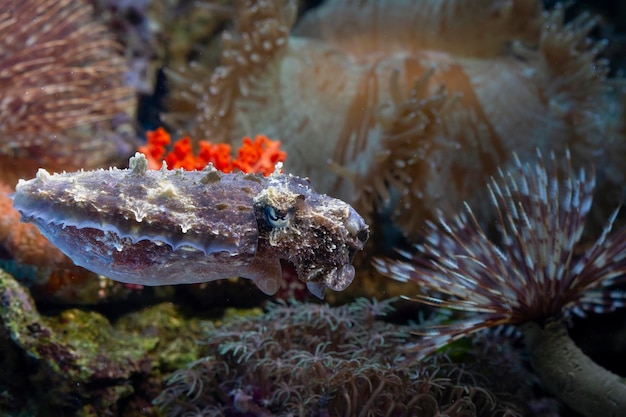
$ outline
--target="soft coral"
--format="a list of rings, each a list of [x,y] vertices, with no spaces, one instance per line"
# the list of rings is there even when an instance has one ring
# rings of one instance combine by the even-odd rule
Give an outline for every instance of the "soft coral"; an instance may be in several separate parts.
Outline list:
[[[162,159],[166,162],[169,169],[183,168],[187,170],[200,169],[204,168],[208,163],[212,163],[216,168],[224,172],[230,172],[236,169],[250,173],[262,173],[267,176],[273,172],[276,163],[284,161],[286,157],[286,152],[280,150],[280,142],[272,140],[262,135],[257,135],[254,140],[248,137],[243,138],[243,145],[238,149],[236,158],[232,159],[230,145],[221,143],[215,144],[208,141],[198,141],[199,150],[196,156],[193,151],[192,143],[190,137],[183,137],[174,143],[171,151],[166,153],[167,146],[171,143],[170,135],[161,127],[156,130],[147,132],[147,143],[138,150],[145,154],[151,169],[159,169]]]

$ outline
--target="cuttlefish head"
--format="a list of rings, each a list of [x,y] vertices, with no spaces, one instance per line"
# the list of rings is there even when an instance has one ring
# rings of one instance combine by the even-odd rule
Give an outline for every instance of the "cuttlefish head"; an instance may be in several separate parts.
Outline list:
[[[361,216],[348,204],[342,201],[314,191],[308,180],[289,175],[275,174],[269,177],[269,185],[255,197],[254,204],[259,230],[259,244],[257,252],[261,256],[287,261],[293,265],[299,279],[307,284],[308,289],[321,299],[326,287],[336,291],[342,291],[353,281],[355,273],[352,261],[357,251],[362,249],[369,236],[369,228]]]

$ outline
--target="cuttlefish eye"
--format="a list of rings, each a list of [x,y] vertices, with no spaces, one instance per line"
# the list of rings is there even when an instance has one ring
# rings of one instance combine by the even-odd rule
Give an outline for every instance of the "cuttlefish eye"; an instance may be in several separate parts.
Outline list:
[[[291,213],[289,212],[282,214],[277,213],[274,207],[268,205],[265,209],[265,214],[268,222],[272,227],[277,228],[281,228],[285,227],[289,224]]]
[[[362,229],[357,233],[357,237],[360,242],[364,243],[368,240],[369,236],[369,229],[367,228],[363,228],[365,229]]]

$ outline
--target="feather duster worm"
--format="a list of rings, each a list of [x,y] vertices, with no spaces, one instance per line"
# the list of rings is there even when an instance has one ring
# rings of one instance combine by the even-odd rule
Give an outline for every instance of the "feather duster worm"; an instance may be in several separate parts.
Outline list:
[[[488,188],[498,234],[496,242],[488,238],[488,233],[479,224],[473,211],[466,204],[466,212],[449,221],[441,217],[437,226],[429,221],[426,242],[417,246],[419,254],[404,253],[406,261],[377,260],[376,267],[384,274],[400,281],[418,283],[426,292],[415,296],[414,300],[432,306],[457,310],[465,314],[462,319],[424,329],[422,336],[409,350],[419,357],[429,354],[438,348],[482,329],[504,324],[521,325],[533,367],[550,390],[581,415],[613,417],[621,415],[626,408],[626,384],[617,376],[595,364],[570,339],[563,320],[572,314],[584,316],[588,313],[605,313],[626,306],[626,293],[615,287],[626,282],[626,227],[611,234],[617,213],[616,209],[595,242],[585,245],[581,240],[595,189],[595,176],[582,170],[574,173],[567,153],[567,176],[561,180],[557,173],[557,164],[553,153],[548,167],[539,156],[539,163],[522,164],[517,158],[513,169],[499,172],[498,178],[491,181]]]
[[[224,33],[221,63],[208,78],[204,69],[193,66],[170,75],[174,84],[169,120],[196,136],[202,134],[227,142],[258,131],[288,139],[282,144],[289,155],[288,170],[308,177],[322,191],[357,205],[362,212],[392,200],[397,220],[407,234],[412,234],[437,208],[449,212],[462,201],[471,200],[496,167],[506,164],[513,150],[524,159],[536,149],[572,150],[574,161],[603,160],[613,142],[618,142],[617,113],[608,94],[607,62],[597,58],[604,44],[589,42],[587,35],[597,20],[585,14],[565,24],[562,7],[544,13],[538,0],[482,0],[475,2],[452,0],[391,1],[377,0],[330,1],[305,16],[290,36],[295,14],[293,1],[259,1],[237,2],[235,30]],[[329,175],[329,163],[339,175]],[[622,175],[617,171],[607,171],[608,175]]]

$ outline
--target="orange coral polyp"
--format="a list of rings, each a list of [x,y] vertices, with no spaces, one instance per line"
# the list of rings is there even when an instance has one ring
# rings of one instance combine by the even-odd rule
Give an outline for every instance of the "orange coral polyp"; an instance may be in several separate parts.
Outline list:
[[[223,143],[213,144],[208,141],[199,141],[198,143],[199,149],[198,156],[203,162],[203,167],[210,162],[217,168],[227,173],[232,171],[232,167],[231,146]]]
[[[261,173],[267,176],[272,173],[277,162],[283,162],[286,157],[286,152],[280,150],[280,141],[274,141],[263,135],[257,135],[254,141],[248,137],[244,138],[243,145],[237,150],[237,158],[231,159],[231,146],[223,143],[214,144],[205,140],[198,141],[199,152],[196,156],[193,151],[192,140],[188,137],[183,137],[174,143],[171,151],[166,154],[166,148],[171,142],[171,136],[161,127],[154,131],[147,131],[147,143],[137,149],[146,155],[150,169],[159,169],[164,159],[169,169],[182,168],[186,170],[203,169],[208,163],[212,163],[216,168],[224,172],[231,172],[236,169],[249,173]]]
[[[147,140],[145,145],[139,147],[138,151],[146,155],[150,169],[158,169],[165,155],[166,147],[170,144],[171,140],[170,135],[161,127],[160,127],[154,131],[147,131],[146,136]]]
[[[286,157],[286,152],[280,150],[280,142],[271,140],[265,136],[258,134],[253,142],[248,136],[243,139],[243,144],[238,151],[237,159],[233,160],[233,167],[239,169],[244,172],[261,172],[267,175],[272,173],[277,162],[284,161]]]
[[[193,153],[191,141],[190,137],[184,137],[173,143],[173,150],[166,155],[164,159],[167,164],[168,168],[173,169],[182,168],[186,170],[191,170],[196,169],[197,163],[198,163],[197,158]]]

